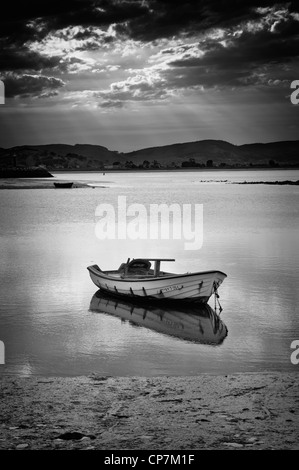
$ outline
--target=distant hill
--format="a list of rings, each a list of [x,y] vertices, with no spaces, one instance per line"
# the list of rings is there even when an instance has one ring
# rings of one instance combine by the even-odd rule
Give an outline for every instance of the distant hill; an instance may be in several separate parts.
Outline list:
[[[160,168],[203,167],[207,166],[224,167],[269,166],[269,162],[271,167],[280,166],[299,166],[299,141],[285,141],[269,143],[258,143],[242,145],[234,145],[228,142],[220,140],[202,140],[194,142],[180,143],[164,146],[147,148],[127,153],[112,151],[103,146],[83,144],[70,145],[64,144],[55,144],[31,146],[20,146],[7,149],[0,148],[0,167],[22,166],[24,167],[43,166],[50,170],[93,170],[131,168]]]
[[[41,165],[51,169],[78,169],[82,168],[86,169],[103,168],[105,164],[111,164],[116,160],[118,161],[122,159],[117,152],[111,151],[104,147],[98,145],[78,144],[74,145],[62,144],[51,144],[47,145],[23,146],[13,147],[9,149],[0,148],[0,166],[11,164],[15,161],[18,166],[36,166]]]
[[[53,152],[57,154],[65,156],[70,153],[77,154],[89,158],[97,160],[105,161],[106,160],[110,162],[110,159],[118,155],[118,152],[116,152],[109,150],[105,147],[99,145],[83,144],[68,145],[66,144],[50,144],[46,145],[36,146],[41,151]]]
[[[181,162],[193,158],[199,162],[206,163],[207,160],[212,158],[216,162],[217,158],[222,161],[227,160],[235,161],[239,154],[237,148],[233,145],[225,141],[209,140],[204,140],[202,141],[175,144],[159,147],[147,148],[128,153],[126,155],[127,159],[131,159],[138,162],[145,160],[143,159],[152,160],[157,160],[164,163],[169,162]]]
[[[191,158],[196,160],[199,163],[206,164],[207,160],[213,160],[213,163],[218,165],[222,163],[229,165],[234,165],[238,164],[242,165],[257,164],[268,164],[270,159],[275,160],[275,162],[282,164],[299,164],[299,141],[287,141],[272,143],[261,144],[257,143],[237,146],[221,140],[204,140],[200,141],[169,145],[161,147],[146,148],[125,154],[127,159],[137,162],[141,162],[145,160],[157,160],[164,163],[173,161],[181,163]]]
[[[266,161],[272,159],[279,163],[283,164],[287,163],[298,164],[299,162],[299,141],[283,141],[277,142],[263,144],[261,143],[250,144],[239,146],[245,159],[253,158],[257,161]]]

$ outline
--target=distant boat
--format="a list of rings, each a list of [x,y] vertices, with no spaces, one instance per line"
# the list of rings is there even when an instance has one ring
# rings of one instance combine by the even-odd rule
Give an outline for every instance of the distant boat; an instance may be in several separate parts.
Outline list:
[[[65,183],[54,182],[55,189],[56,188],[72,188],[73,184],[73,182],[63,182]]]
[[[118,270],[102,271],[97,264],[87,267],[91,278],[95,285],[102,290],[114,295],[139,299],[159,300],[160,301],[195,301],[203,303],[207,303],[212,294],[218,295],[217,290],[227,275],[220,271],[207,271],[191,273],[178,274],[160,271],[160,265],[161,261],[176,261],[173,259],[156,259],[128,259],[127,263],[122,263]],[[151,265],[150,261],[154,261],[154,269],[151,269]]]
[[[218,345],[222,343],[227,335],[227,328],[218,315],[208,304],[200,304],[195,306],[178,304],[172,307],[153,304],[140,305],[140,302],[124,299],[119,300],[104,294],[99,290],[94,295],[91,300],[89,310],[93,312],[110,314],[132,324],[147,328],[163,334],[198,343],[205,344]]]

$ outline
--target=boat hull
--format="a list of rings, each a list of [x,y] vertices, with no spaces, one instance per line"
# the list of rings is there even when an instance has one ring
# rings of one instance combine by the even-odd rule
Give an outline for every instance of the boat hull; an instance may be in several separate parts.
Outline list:
[[[89,272],[91,279],[96,286],[103,291],[120,297],[140,299],[145,300],[145,299],[163,301],[185,301],[207,303],[212,294],[216,291],[227,275],[220,271],[207,271],[203,272],[180,274],[169,274],[157,277],[131,278],[123,278],[116,272],[102,272],[96,264],[87,268]]]
[[[54,182],[55,189],[56,188],[62,188],[60,189],[67,188],[72,188],[73,184],[73,182],[67,183],[62,183]]]

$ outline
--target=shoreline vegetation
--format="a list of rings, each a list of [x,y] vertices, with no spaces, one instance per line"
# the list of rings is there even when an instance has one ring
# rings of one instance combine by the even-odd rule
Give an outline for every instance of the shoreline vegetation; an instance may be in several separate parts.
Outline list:
[[[0,382],[2,410],[0,420],[0,449],[35,450],[43,449],[126,450],[249,450],[280,449],[299,450],[299,430],[298,409],[299,393],[297,383],[298,377],[297,372],[262,372],[258,373],[238,373],[218,376],[205,374],[194,377],[112,377],[93,374],[89,376],[71,377],[36,376],[26,377],[0,376]]]
[[[246,182],[248,181],[240,182],[232,182],[232,184],[258,184],[277,185],[299,185],[299,180],[295,181],[287,180],[283,181],[262,181]]]

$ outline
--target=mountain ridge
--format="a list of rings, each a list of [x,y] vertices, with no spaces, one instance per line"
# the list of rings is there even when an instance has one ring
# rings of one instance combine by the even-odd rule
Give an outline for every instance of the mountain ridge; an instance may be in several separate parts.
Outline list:
[[[299,166],[299,140],[282,141],[263,143],[255,143],[236,145],[223,140],[206,139],[197,141],[168,144],[163,146],[149,147],[125,153],[111,150],[104,146],[91,144],[57,144],[27,145],[12,147],[8,149],[0,148],[0,166],[44,166],[51,170],[60,169],[103,169],[107,167],[130,168],[140,167],[151,168],[170,168],[194,166],[251,166],[268,165],[271,160],[270,166]]]

